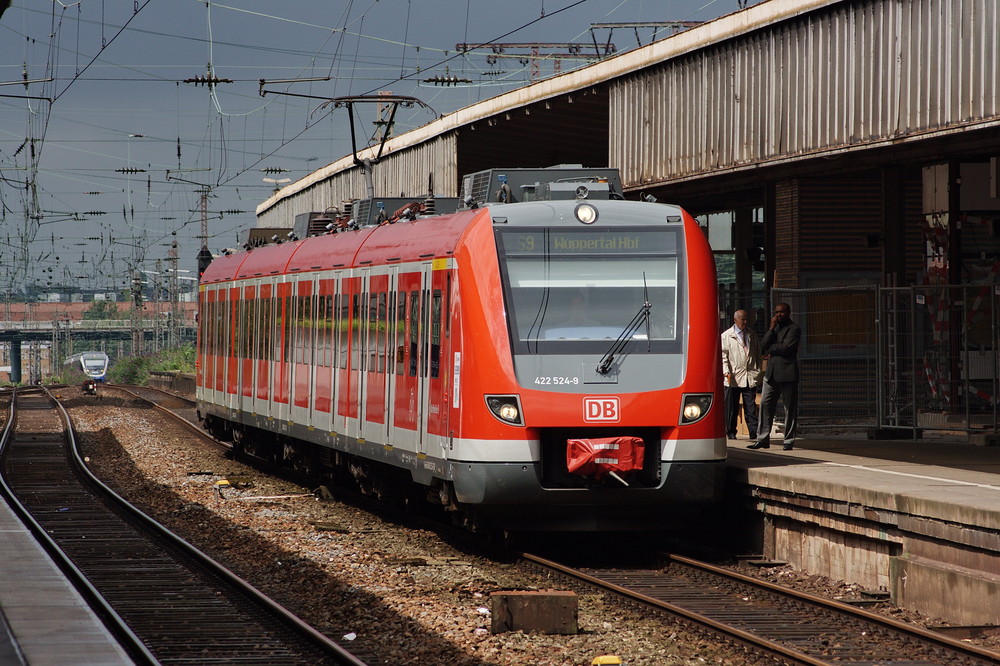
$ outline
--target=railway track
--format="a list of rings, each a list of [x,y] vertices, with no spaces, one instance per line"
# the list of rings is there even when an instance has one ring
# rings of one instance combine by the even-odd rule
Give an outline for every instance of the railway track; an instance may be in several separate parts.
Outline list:
[[[143,663],[284,664],[365,664],[358,659],[126,503],[90,474],[78,455],[65,411],[44,388],[17,390],[0,446],[0,467],[4,499],[10,502],[96,607],[136,660]]]
[[[684,557],[668,554],[665,567],[654,569],[576,569],[526,553],[524,559],[557,576],[595,587],[695,624],[755,652],[769,655],[785,663],[818,665],[869,664],[909,666],[954,664],[982,666],[1000,664],[1000,654],[951,639],[931,631],[841,603],[778,586]]]
[[[670,556],[665,567],[654,569],[572,569],[536,556],[526,555],[526,559],[553,572],[624,596],[634,601],[688,620],[749,649],[785,663],[806,664],[877,664],[915,666],[919,664],[1000,664],[1000,655],[922,628],[834,601],[802,593],[679,556]]]

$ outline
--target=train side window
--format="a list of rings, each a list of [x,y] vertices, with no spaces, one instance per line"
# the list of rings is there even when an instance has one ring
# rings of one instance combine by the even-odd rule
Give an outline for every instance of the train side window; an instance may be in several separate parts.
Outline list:
[[[271,352],[272,360],[279,363],[282,359],[282,342],[284,328],[283,297],[276,294],[274,298],[273,325],[274,338],[272,339]]]
[[[238,333],[236,338],[238,349],[237,356],[242,359],[248,358],[248,329],[250,325],[250,321],[248,318],[248,304],[245,298],[241,298],[237,301],[238,319]]]
[[[233,337],[234,346],[232,354],[234,358],[240,358],[244,357],[245,322],[244,317],[245,316],[242,299],[234,301],[233,305],[234,313],[234,327],[235,333]]]
[[[386,338],[385,361],[385,373],[390,374],[394,371],[396,342],[397,335],[396,330],[396,292],[391,290],[387,293],[386,320]]]
[[[211,292],[206,294],[206,299],[204,311],[202,317],[203,336],[204,350],[207,355],[212,355],[212,338],[213,304],[207,299]]]
[[[368,326],[367,357],[367,361],[366,365],[368,370],[373,372],[380,371],[380,365],[378,358],[381,348],[379,344],[379,334],[380,324],[382,316],[379,307],[379,294],[375,293],[370,293],[368,297],[368,311],[366,319]]]
[[[341,328],[342,326],[340,316],[340,300],[341,296],[338,292],[333,295],[331,319],[333,333],[332,337],[333,351],[333,359],[334,367],[342,367],[339,360],[343,356],[340,348],[342,333]]]
[[[212,323],[214,319],[213,314],[213,303],[207,299],[211,292],[206,294],[205,311],[202,318],[203,334],[204,350],[207,355],[212,355],[213,336],[213,327]]]
[[[270,348],[271,360],[277,362],[281,362],[281,349],[284,323],[282,306],[282,297],[276,294],[273,298],[272,325],[272,332],[273,334]]]
[[[290,320],[290,297],[286,295],[280,295],[276,297],[276,308],[275,312],[276,322],[276,336],[274,348],[275,361],[279,362],[287,362],[290,356],[291,331],[289,326]]]
[[[220,290],[217,294],[217,298],[214,310],[214,344],[213,346],[215,355],[221,356],[223,350],[222,343],[224,316],[222,296],[223,292]]]
[[[197,334],[198,340],[198,348],[202,354],[204,353],[206,340],[205,335],[205,320],[204,316],[197,316],[196,319]],[[200,297],[199,295],[198,312],[204,314],[206,306],[205,294],[204,291]]]
[[[302,320],[303,296],[296,294],[289,297],[290,305],[290,332],[291,336],[290,353],[290,359],[292,362],[299,363],[303,362],[303,343],[304,333]]]
[[[238,302],[230,296],[227,302],[227,322],[228,326],[227,337],[227,357],[234,358],[238,356],[239,335],[239,315]]]
[[[350,299],[349,294],[339,294],[340,303],[338,319],[338,328],[340,340],[340,368],[345,370],[348,366],[350,337]]]
[[[360,294],[356,293],[352,295],[351,313],[351,324],[347,329],[350,337],[351,355],[351,368],[354,370],[359,369],[361,352],[360,347],[361,328],[360,321],[361,304],[360,301]]]
[[[432,322],[431,327],[430,370],[430,377],[435,378],[439,377],[440,363],[441,335],[442,299],[442,291],[436,288],[433,292],[431,311]]]
[[[306,298],[300,294],[296,294],[293,298],[293,343],[294,347],[293,356],[293,360],[298,363],[305,363],[305,351],[307,339],[307,331],[305,327],[305,318]]]
[[[374,328],[375,344],[375,362],[373,370],[380,373],[385,373],[386,342],[387,332],[387,296],[385,292],[381,292],[373,297],[374,312],[372,316]]]
[[[297,298],[297,309],[295,321],[296,335],[296,362],[303,364],[313,364],[313,343],[314,321],[313,308],[314,301],[312,296],[299,294]]]
[[[396,323],[397,333],[396,337],[395,366],[396,366],[395,373],[400,376],[404,375],[406,366],[406,330],[407,318],[406,314],[407,300],[405,291],[397,291],[396,309]]]
[[[210,353],[215,357],[218,353],[218,300],[214,300],[210,304],[209,310],[210,310],[209,334],[210,346],[209,344]],[[215,293],[217,299],[218,292]]]
[[[220,290],[219,313],[220,317],[219,324],[219,342],[218,347],[219,355],[223,357],[227,356],[228,320],[228,302],[226,299],[227,294],[225,290]]]
[[[299,303],[301,299],[297,294],[293,294],[286,297],[286,330],[285,361],[296,363],[298,356],[298,341],[301,336],[299,334]]]
[[[261,360],[267,360],[267,355],[266,346],[268,338],[269,316],[269,309],[268,307],[270,300],[269,296],[265,296],[259,292],[256,306],[260,322],[258,326],[258,337],[256,341],[257,348],[256,353],[257,358]]]
[[[220,290],[219,312],[220,316],[219,327],[219,355],[224,357],[228,355],[229,329],[229,303],[227,299],[228,295],[225,290]]]
[[[294,360],[294,346],[293,348],[294,336],[295,314],[293,296],[289,295],[284,296],[283,300],[284,316],[283,321],[284,337],[283,354],[282,361],[287,362]]]
[[[246,312],[247,327],[246,336],[246,358],[256,358],[256,343],[258,319],[257,317],[256,298],[251,294],[247,294],[244,300]]]
[[[428,377],[429,337],[431,308],[429,301],[429,290],[424,289],[423,294],[421,316],[420,321],[421,325],[420,332],[420,348],[421,352],[420,365],[420,377]]]
[[[260,337],[258,341],[258,358],[264,361],[269,360],[270,354],[268,349],[270,337],[271,315],[271,299],[270,295],[265,296],[262,292],[258,305],[261,320],[260,327]]]
[[[267,349],[267,357],[269,361],[278,361],[278,346],[280,343],[280,328],[281,324],[280,315],[280,302],[277,295],[272,295],[267,306],[269,310],[269,319]]]
[[[224,327],[224,349],[225,355],[228,359],[234,355],[233,345],[234,337],[234,323],[233,302],[229,297],[229,290],[226,290],[226,299],[224,307],[225,322]]]
[[[418,347],[419,341],[421,313],[420,306],[420,295],[418,291],[411,291],[410,296],[409,319],[409,376],[417,376],[418,360]]]
[[[317,333],[318,337],[317,347],[319,355],[319,359],[318,363],[323,367],[332,367],[332,343],[333,325],[332,296],[328,294],[322,294],[318,299]]]

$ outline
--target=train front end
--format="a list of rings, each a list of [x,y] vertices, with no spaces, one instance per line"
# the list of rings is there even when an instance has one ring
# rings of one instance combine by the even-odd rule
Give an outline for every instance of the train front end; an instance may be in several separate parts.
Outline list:
[[[461,399],[481,402],[478,406],[467,404],[454,460],[464,460],[467,472],[454,480],[457,497],[521,530],[664,530],[680,526],[722,498],[726,449],[723,425],[715,267],[710,247],[695,221],[680,208],[655,203],[576,199],[491,206],[492,228],[481,239],[480,257],[492,247],[497,265],[496,284],[482,271],[473,278],[479,289],[463,299],[463,306],[482,301],[482,331],[475,331],[475,313],[466,321],[465,352],[474,351],[476,373],[462,378]]]

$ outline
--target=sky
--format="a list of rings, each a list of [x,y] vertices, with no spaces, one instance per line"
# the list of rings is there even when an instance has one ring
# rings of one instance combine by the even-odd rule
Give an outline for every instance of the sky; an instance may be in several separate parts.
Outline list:
[[[619,53],[672,33],[648,27],[593,28],[593,24],[711,20],[739,9],[739,0],[395,0],[265,2],[261,0],[15,0],[0,19],[0,294],[19,293],[28,283],[50,289],[65,285],[111,292],[125,290],[136,274],[156,283],[174,268],[186,276],[196,275],[196,254],[204,244],[212,253],[238,245],[240,230],[254,226],[254,209],[288,178],[292,182],[352,152],[347,110],[322,105],[327,98],[388,92],[419,98],[425,105],[397,111],[395,134],[418,127],[444,114],[530,83],[534,64],[539,79],[555,74],[554,59],[530,60],[528,48],[509,48],[498,58],[487,47],[460,53],[456,44],[550,44],[610,42]],[[360,150],[377,130],[375,105],[357,106],[355,128]],[[562,58],[557,63],[562,72],[583,65],[585,61]],[[554,46],[538,49],[541,55],[566,51]]]

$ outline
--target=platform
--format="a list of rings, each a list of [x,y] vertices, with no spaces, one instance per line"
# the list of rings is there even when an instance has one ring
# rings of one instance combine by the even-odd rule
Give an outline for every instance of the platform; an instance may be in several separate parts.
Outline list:
[[[799,569],[858,584],[866,589],[888,591],[895,604],[960,624],[1000,625],[1000,447],[984,447],[947,439],[897,440],[869,440],[858,437],[799,437],[794,451],[783,451],[780,438],[767,450],[747,450],[747,439],[729,440],[730,507],[741,506],[756,517],[761,526],[755,546],[767,558],[786,562]]]
[[[85,666],[111,666],[134,663],[47,554],[6,505],[0,500],[0,665],[63,666],[70,664]]]

